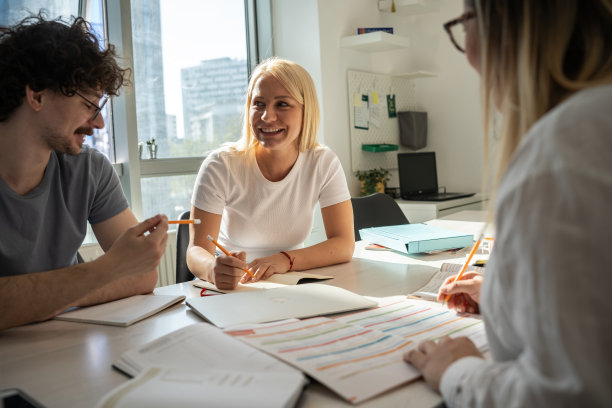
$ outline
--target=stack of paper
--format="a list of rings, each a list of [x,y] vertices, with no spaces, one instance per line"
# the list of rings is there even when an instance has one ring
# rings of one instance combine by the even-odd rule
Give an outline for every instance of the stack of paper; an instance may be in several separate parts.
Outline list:
[[[225,334],[215,327],[206,323],[196,323],[173,332],[151,342],[125,352],[113,366],[126,374],[137,377],[107,394],[100,403],[99,407],[122,407],[145,406],[150,407],[195,406],[289,407],[294,405],[307,381],[300,371]]]
[[[303,374],[296,372],[289,373],[269,372],[251,373],[214,368],[205,368],[198,370],[187,370],[180,368],[168,368],[150,367],[134,379],[117,388],[105,396],[97,406],[99,408],[123,408],[142,407],[153,408],[182,407],[241,407],[272,408],[276,407],[289,408],[294,406],[300,395],[305,382]]]

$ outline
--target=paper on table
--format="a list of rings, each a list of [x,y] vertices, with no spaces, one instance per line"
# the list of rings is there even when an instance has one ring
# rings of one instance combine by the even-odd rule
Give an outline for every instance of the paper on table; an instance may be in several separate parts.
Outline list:
[[[187,299],[186,303],[195,313],[219,327],[225,328],[230,326],[277,321],[292,318],[300,318],[345,312],[367,308],[375,307],[378,303],[347,290],[329,285],[314,283],[300,285],[288,286],[263,290],[229,294],[221,296],[212,296]]]
[[[244,292],[263,289],[267,289],[309,282],[312,280],[316,281],[321,280],[333,279],[332,276],[321,275],[311,273],[294,271],[281,274],[275,274],[266,280],[244,284],[240,283],[234,290],[224,289],[219,289],[212,283],[207,281],[199,280],[192,281],[192,285],[197,287],[204,288],[222,293],[229,293]]]
[[[352,403],[358,403],[419,377],[420,373],[412,366],[402,360],[403,353],[415,347],[424,339],[435,339],[445,336],[469,336],[481,350],[488,348],[483,322],[473,317],[462,316],[440,305],[430,302],[402,297],[377,308],[347,315],[334,319],[320,317],[234,333],[231,329],[226,332],[237,336],[244,341],[297,367]]]
[[[216,368],[246,372],[297,372],[294,368],[231,337],[226,335],[219,329],[207,323],[196,323],[170,333],[153,341],[123,353],[118,360],[113,363],[113,367],[132,377],[143,371],[148,366],[164,367],[191,370],[196,370]]]
[[[182,368],[170,368],[150,367],[134,379],[121,385],[104,396],[97,406],[99,408],[127,408],[136,407],[163,408],[175,406],[185,407],[190,406],[233,407],[293,407],[299,397],[306,382],[305,377],[299,372],[261,372],[253,373],[208,367],[204,370],[186,370]]]
[[[149,407],[188,406],[293,406],[307,380],[300,371],[224,333],[219,329],[207,323],[196,323],[177,330],[150,342],[124,352],[112,366],[132,377],[139,376],[107,394],[99,405],[104,408],[112,406],[122,407],[143,406]],[[262,390],[257,392],[254,387]]]
[[[80,308],[65,312],[55,317],[58,320],[118,326],[125,327],[151,316],[174,304],[184,300],[186,296],[180,295],[137,295],[98,305]]]

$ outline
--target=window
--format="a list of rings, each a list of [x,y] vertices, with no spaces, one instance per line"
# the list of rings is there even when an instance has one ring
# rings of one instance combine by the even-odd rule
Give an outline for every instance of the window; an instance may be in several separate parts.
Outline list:
[[[0,25],[5,26],[14,24],[26,17],[32,14],[37,14],[40,9],[46,9],[48,18],[54,18],[58,16],[62,16],[66,17],[79,15],[79,0],[3,0],[0,4]]]
[[[257,9],[253,0],[183,0],[179,6],[171,0],[130,0],[129,5],[131,36],[126,32],[119,34],[124,23],[116,24],[127,13],[114,2],[108,2],[109,38],[114,45],[130,43],[133,57],[133,92],[124,92],[123,100],[116,103],[134,106],[134,115],[119,119],[120,110],[114,109],[114,119],[117,159],[124,167],[124,188],[129,194],[132,208],[140,219],[162,212],[175,219],[182,212],[189,209],[195,176],[207,152],[228,141],[235,141],[240,137],[244,100],[250,67],[259,60],[271,55],[271,36],[269,10],[269,1],[257,1]],[[261,22],[255,26],[255,17]],[[154,141],[156,152],[151,150]],[[124,141],[121,135],[129,135]]]
[[[139,156],[143,159],[164,159],[194,156],[201,157],[224,142],[237,140],[240,136],[244,98],[248,77],[244,0],[184,0],[179,8],[174,0],[132,0],[131,9],[136,115],[138,132]],[[141,166],[141,185],[143,218],[162,212],[173,218],[189,208],[194,176],[150,177]],[[156,151],[151,150],[154,139]],[[153,169],[156,163],[148,163]]]

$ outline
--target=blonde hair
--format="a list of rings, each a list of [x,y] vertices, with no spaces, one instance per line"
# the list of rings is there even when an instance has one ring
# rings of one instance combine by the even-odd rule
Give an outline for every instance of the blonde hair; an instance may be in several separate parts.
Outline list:
[[[575,92],[589,87],[612,82],[612,0],[474,0],[479,29],[481,88],[483,95],[485,147],[485,162],[489,162],[489,132],[494,115],[494,103],[502,114],[497,151],[497,168],[494,176],[493,191],[497,189],[498,183],[520,142],[531,126],[546,113]]]
[[[248,87],[245,107],[242,137],[238,144],[238,149],[251,153],[259,143],[253,135],[249,118],[249,113],[254,86],[263,75],[271,75],[287,90],[292,98],[302,105],[303,113],[302,126],[298,142],[298,148],[300,152],[319,147],[317,136],[320,120],[320,111],[315,87],[312,78],[304,68],[294,62],[276,57],[272,57],[261,62],[255,69],[251,75]]]

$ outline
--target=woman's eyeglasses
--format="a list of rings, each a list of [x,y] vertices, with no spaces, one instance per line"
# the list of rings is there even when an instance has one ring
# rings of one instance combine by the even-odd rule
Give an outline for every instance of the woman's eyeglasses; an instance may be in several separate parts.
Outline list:
[[[465,53],[466,39],[466,33],[464,25],[465,22],[475,17],[475,13],[472,11],[468,11],[461,15],[461,16],[446,23],[443,26],[445,30],[448,34],[452,43],[460,52]]]
[[[75,91],[75,94],[82,98],[84,100],[95,109],[94,113],[92,115],[89,120],[94,121],[97,117],[106,104],[108,100],[108,96],[105,96],[100,100],[99,105],[93,102],[87,98],[77,91]]]

